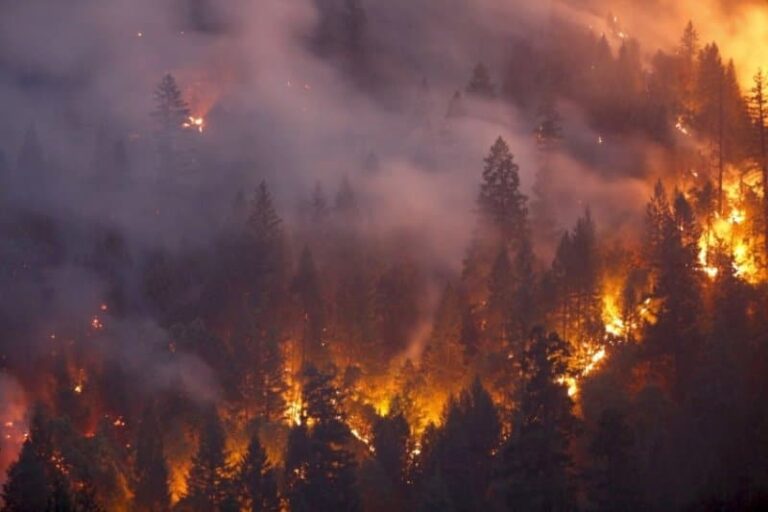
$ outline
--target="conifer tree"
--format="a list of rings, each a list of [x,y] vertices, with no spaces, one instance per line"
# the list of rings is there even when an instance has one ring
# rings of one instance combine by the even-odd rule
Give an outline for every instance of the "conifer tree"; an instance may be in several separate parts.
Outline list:
[[[11,465],[2,491],[3,503],[2,511],[7,512],[48,512],[48,500],[51,487],[46,470],[46,465],[35,450],[31,440],[27,439],[22,446],[18,460]]]
[[[700,50],[699,39],[699,34],[690,20],[685,28],[678,47],[678,57],[680,61],[680,70],[678,74],[679,80],[679,93],[680,103],[679,107],[683,117],[689,123],[693,117],[695,110],[695,102],[694,98],[696,79],[696,60]]]
[[[532,223],[533,231],[539,239],[549,242],[554,241],[557,230],[557,224],[554,211],[556,200],[554,190],[557,180],[553,162],[556,153],[563,138],[561,120],[553,100],[547,96],[542,102],[538,114],[538,124],[534,132],[538,151],[539,161],[534,184],[532,189],[535,195],[535,199],[531,204]]]
[[[305,435],[298,435],[292,442],[294,452],[290,454],[291,485],[289,489],[289,499],[292,510],[326,512],[338,511],[353,512],[360,510],[360,502],[356,484],[355,469],[356,465],[353,455],[344,447],[353,439],[345,420],[345,414],[341,407],[341,395],[339,389],[333,384],[334,374],[322,372],[309,365],[304,372],[304,382],[302,395],[306,404],[305,414],[308,427]]]
[[[478,63],[473,70],[471,78],[466,88],[466,92],[469,94],[488,99],[495,97],[495,87],[491,81],[489,72],[486,66],[482,63]]]
[[[575,504],[570,474],[571,462],[569,446],[575,431],[576,421],[573,412],[573,403],[560,379],[567,372],[568,345],[555,334],[547,336],[540,327],[532,335],[522,359],[522,382],[519,390],[518,405],[513,422],[513,432],[500,453],[500,470],[493,486],[502,506],[509,510],[558,511],[572,510]]]
[[[189,122],[190,110],[182,95],[174,77],[170,73],[164,75],[154,92],[155,100],[155,108],[152,114],[157,126],[157,135],[160,167],[165,176],[186,171],[189,163],[188,153],[189,149],[185,144],[184,124]]]
[[[511,245],[516,250],[520,240],[527,234],[527,199],[520,190],[519,167],[514,161],[508,145],[500,136],[491,148],[490,153],[486,158],[478,200],[478,208],[483,222],[496,231],[502,243]]]
[[[401,410],[387,416],[377,418],[373,428],[373,443],[376,459],[391,482],[397,487],[403,485],[405,481],[405,472],[408,453],[409,431],[408,423]]]
[[[487,508],[486,492],[492,468],[493,452],[500,440],[501,427],[498,412],[490,396],[483,387],[479,379],[475,379],[469,388],[449,404],[445,412],[444,427],[438,432],[436,442],[426,455],[430,458],[425,462],[428,470],[427,482],[439,472],[448,487],[450,500],[458,510],[481,510]]]
[[[205,413],[203,425],[200,432],[198,448],[192,460],[192,465],[187,480],[187,496],[183,499],[194,511],[217,511],[227,498],[229,471],[225,450],[225,434],[216,410],[212,407]]]
[[[275,479],[275,471],[268,461],[266,453],[259,440],[258,435],[254,434],[243,457],[238,470],[238,477],[244,504],[250,512],[278,512],[280,508],[280,503],[277,491],[277,483]]]
[[[655,277],[655,293],[662,301],[656,324],[649,327],[646,346],[657,356],[671,356],[673,360],[677,393],[684,393],[692,370],[693,358],[697,344],[699,323],[697,319],[701,309],[701,300],[698,249],[700,230],[691,206],[682,194],[676,191],[674,203],[669,205],[663,186],[658,184],[648,210],[648,233],[651,266]]]
[[[151,407],[146,407],[139,428],[138,437],[136,445],[136,459],[135,464],[136,482],[134,492],[134,506],[137,511],[156,512],[163,512],[169,510],[170,504],[170,497],[168,485],[168,470],[163,451],[163,442],[162,433],[159,427],[155,413]]]
[[[249,232],[260,247],[265,247],[272,243],[276,242],[282,235],[281,225],[282,221],[279,216],[274,206],[272,196],[265,180],[261,180],[259,184],[253,198],[252,198],[247,221]]]
[[[319,278],[312,254],[309,248],[305,247],[302,252],[299,267],[291,285],[291,289],[296,299],[302,327],[301,335],[302,343],[302,360],[313,365],[321,365],[327,362],[328,356],[328,349],[325,337],[325,307],[320,288]]]

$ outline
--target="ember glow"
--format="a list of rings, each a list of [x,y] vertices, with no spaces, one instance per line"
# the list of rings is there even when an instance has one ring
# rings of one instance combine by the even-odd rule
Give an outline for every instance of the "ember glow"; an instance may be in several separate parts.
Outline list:
[[[760,510],[768,508],[768,317],[768,69],[768,6],[752,1],[590,0],[442,2],[438,0],[150,1],[118,2],[0,2],[0,435],[1,510],[353,512],[425,511]]]

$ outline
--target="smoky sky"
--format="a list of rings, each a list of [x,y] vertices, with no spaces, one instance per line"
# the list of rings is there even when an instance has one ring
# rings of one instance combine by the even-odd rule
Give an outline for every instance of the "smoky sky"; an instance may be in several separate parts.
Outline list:
[[[210,164],[198,178],[213,194],[230,195],[266,177],[276,192],[285,216],[290,216],[297,201],[319,180],[331,192],[343,175],[348,175],[372,204],[381,206],[375,222],[390,227],[435,227],[436,242],[454,257],[466,241],[482,157],[498,134],[507,138],[520,164],[524,189],[530,190],[536,165],[531,120],[501,101],[474,105],[463,120],[448,123],[444,118],[452,93],[463,88],[476,62],[487,63],[498,86],[508,65],[506,54],[513,37],[542,46],[558,35],[548,29],[555,18],[601,32],[609,15],[618,15],[629,34],[640,37],[647,54],[673,44],[691,11],[699,15],[705,25],[724,8],[716,1],[691,10],[672,2],[656,0],[657,8],[648,9],[648,2],[549,1],[540,3],[460,0],[364,2],[366,58],[373,87],[359,87],[339,62],[315,54],[309,42],[323,10],[341,9],[341,0],[211,2],[206,0],[107,2],[92,0],[1,2],[0,7],[0,145],[11,168],[27,128],[35,125],[49,163],[66,183],[54,200],[100,216],[111,207],[113,218],[141,237],[195,237],[201,225],[210,226],[211,219],[177,218],[159,235],[155,219],[144,219],[146,212],[158,209],[147,199],[152,197],[152,90],[166,71],[175,74],[195,115],[205,115],[209,129],[200,145]],[[127,141],[135,184],[115,199],[84,189],[77,180],[87,179],[97,132]],[[565,119],[578,151],[564,157],[568,177],[591,170],[596,134],[591,133],[576,112]],[[601,190],[573,188],[574,205],[593,203],[600,210]],[[381,173],[373,177],[364,173],[365,162],[374,155]],[[209,203],[210,208],[226,208],[229,201],[220,196]],[[569,225],[576,213],[576,206],[563,213],[562,224]],[[755,3],[730,4],[735,16],[742,11]],[[519,63],[519,73],[527,72],[527,63]],[[637,187],[630,185],[626,195],[633,195]],[[395,201],[400,215],[392,215]]]
[[[745,47],[761,32],[749,24],[744,28],[745,40],[733,39],[731,28],[749,14],[759,20],[766,10],[754,2],[679,3],[670,0],[601,2],[597,0],[532,2],[488,0],[364,1],[364,78],[352,74],[342,59],[322,55],[312,43],[323,14],[337,12],[345,6],[343,0],[272,0],[215,2],[210,0],[69,0],[0,1],[0,148],[3,154],[4,197],[32,210],[64,219],[68,226],[61,240],[70,259],[78,260],[94,229],[117,229],[127,237],[129,256],[153,247],[180,248],[205,244],[225,225],[237,190],[249,190],[266,178],[289,225],[317,182],[331,195],[344,176],[348,177],[366,208],[362,218],[366,232],[410,237],[438,266],[456,270],[474,226],[473,206],[484,156],[498,135],[507,139],[520,167],[523,190],[530,194],[538,162],[533,130],[532,106],[515,107],[503,100],[464,99],[465,115],[455,120],[446,116],[452,96],[464,88],[476,63],[486,63],[497,88],[507,72],[530,73],[532,62],[509,62],[508,51],[515,40],[543,47],[558,39],[558,21],[610,37],[614,52],[620,42],[608,29],[607,20],[615,16],[621,29],[640,40],[646,58],[659,49],[671,50],[689,17],[701,24],[702,39],[724,38],[725,53]],[[577,105],[559,103],[564,120],[565,149],[556,157],[558,212],[561,227],[568,228],[588,205],[601,229],[610,234],[637,230],[648,194],[648,175],[658,175],[667,164],[654,142],[592,131]],[[194,115],[206,118],[206,131],[196,138],[197,172],[180,192],[159,190],[152,112],[154,87],[168,71],[176,77]],[[103,185],[93,156],[101,141],[123,143],[129,163],[129,180],[117,187]],[[48,174],[45,180],[27,174],[15,164],[23,142],[32,127],[38,136]],[[68,296],[52,302],[68,304]]]

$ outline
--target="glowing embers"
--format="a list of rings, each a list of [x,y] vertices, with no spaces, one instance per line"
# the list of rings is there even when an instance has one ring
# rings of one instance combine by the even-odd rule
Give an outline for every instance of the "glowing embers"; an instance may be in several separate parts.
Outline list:
[[[182,128],[187,129],[194,130],[201,134],[205,131],[205,120],[203,117],[189,116],[186,121],[182,124]]]

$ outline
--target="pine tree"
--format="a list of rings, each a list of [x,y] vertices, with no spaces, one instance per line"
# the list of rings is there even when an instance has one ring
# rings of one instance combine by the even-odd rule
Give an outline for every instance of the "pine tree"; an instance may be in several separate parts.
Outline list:
[[[650,254],[649,259],[655,280],[655,295],[662,300],[657,323],[649,327],[646,345],[655,356],[671,356],[673,360],[677,393],[684,393],[691,373],[698,336],[699,316],[701,309],[701,298],[698,252],[698,243],[700,231],[691,206],[681,192],[676,192],[674,202],[670,207],[663,186],[658,184],[648,210],[648,235]]]
[[[281,225],[282,221],[277,213],[273,203],[271,194],[265,180],[261,180],[251,201],[247,222],[250,235],[251,235],[260,247],[265,247],[279,240],[282,235]]]
[[[511,300],[510,336],[514,346],[510,347],[515,355],[520,353],[519,346],[528,335],[532,326],[538,322],[536,279],[535,270],[535,257],[529,236],[525,237],[513,260],[511,269],[515,283],[515,288]]]
[[[312,254],[309,248],[305,247],[302,253],[297,272],[292,282],[291,289],[296,298],[297,305],[302,327],[301,337],[302,343],[302,361],[316,365],[322,365],[328,361],[328,349],[325,337],[325,306],[320,287],[319,278]]]
[[[174,175],[187,170],[189,162],[188,148],[185,143],[184,125],[189,122],[190,112],[188,105],[185,101],[173,75],[167,73],[155,89],[155,108],[152,114],[157,126],[157,135],[160,168],[166,178],[170,175]]]
[[[216,410],[212,407],[205,414],[204,421],[200,434],[198,448],[192,460],[192,464],[187,481],[187,495],[184,500],[192,510],[201,511],[217,511],[224,501],[227,494],[229,468],[226,461],[225,444],[225,434]]]
[[[680,60],[679,83],[679,98],[680,103],[679,108],[684,119],[689,123],[693,117],[695,111],[694,88],[695,90],[696,59],[699,53],[699,34],[690,20],[684,30],[678,49],[678,56]]]
[[[246,452],[240,464],[238,472],[239,482],[242,489],[241,494],[245,499],[244,503],[250,512],[278,512],[280,508],[280,503],[277,492],[277,483],[275,479],[275,471],[268,462],[266,453],[261,444],[257,435],[253,435]]]
[[[293,446],[291,456],[285,465],[292,483],[289,489],[289,500],[293,511],[299,512],[303,511],[330,512],[334,511],[353,512],[360,510],[360,503],[355,478],[355,461],[353,456],[345,447],[352,439],[341,405],[341,394],[333,382],[335,373],[324,373],[310,366],[305,369],[302,395],[306,404],[305,412],[307,425],[306,434],[301,435],[302,427],[288,445]]]
[[[549,242],[556,240],[557,224],[554,211],[556,200],[554,189],[557,179],[553,166],[553,159],[563,138],[561,120],[553,99],[546,97],[539,108],[538,117],[538,124],[534,132],[538,149],[539,163],[533,187],[535,198],[531,205],[533,231],[539,239]]]
[[[170,509],[170,497],[168,485],[168,470],[163,451],[163,445],[162,432],[158,424],[156,416],[152,408],[146,407],[139,428],[138,437],[136,445],[136,459],[135,463],[136,481],[134,491],[134,506],[137,511],[156,512],[163,512]]]
[[[190,111],[188,105],[184,100],[181,91],[178,86],[174,77],[169,73],[163,77],[155,90],[155,98],[156,104],[155,109],[152,114],[164,134],[172,133],[182,129],[184,123],[187,122],[190,115]]]
[[[712,141],[714,159],[717,170],[718,210],[722,215],[723,201],[723,179],[725,159],[724,145],[725,123],[725,71],[717,44],[712,43],[704,47],[700,52],[698,60],[698,75],[696,79],[696,105],[695,126]]]
[[[497,353],[507,348],[510,342],[511,334],[510,322],[512,318],[512,309],[514,300],[515,284],[514,277],[506,248],[502,248],[499,252],[489,277],[488,288],[489,292],[485,314],[486,322],[485,334],[486,342],[486,348]]]
[[[407,421],[401,410],[384,417],[377,417],[373,427],[373,443],[375,458],[389,481],[392,488],[404,493],[406,478],[406,467],[408,455],[408,448],[410,428]]]
[[[486,66],[482,63],[478,63],[473,69],[472,76],[466,88],[466,92],[469,94],[488,99],[494,98],[496,93],[495,88],[491,81],[489,72]]]
[[[247,287],[247,296],[251,299],[243,304],[246,320],[251,339],[263,337],[270,322],[279,315],[278,311],[283,306],[286,271],[285,239],[282,227],[282,221],[275,208],[272,197],[266,182],[262,180],[258,186],[248,208],[244,249],[247,259],[238,273],[233,279]]]
[[[500,136],[491,148],[490,153],[486,158],[478,200],[478,207],[481,217],[481,221],[496,231],[503,244],[510,244],[513,249],[517,248],[521,239],[528,234],[526,198],[520,191],[519,168],[510,152],[509,147]]]
[[[495,494],[508,510],[551,511],[573,510],[575,504],[570,476],[571,459],[569,452],[569,446],[575,431],[576,420],[573,414],[573,403],[568,395],[566,387],[560,380],[567,371],[568,345],[555,334],[547,336],[540,327],[533,333],[522,359],[522,382],[519,390],[518,407],[514,417],[512,434],[500,454],[500,470],[494,484]]]
[[[3,486],[3,504],[2,511],[7,512],[48,512],[48,498],[51,491],[51,487],[46,470],[46,465],[36,451],[31,440],[27,439],[22,446],[18,460],[10,466],[6,481]]]
[[[578,361],[590,355],[580,353],[581,349],[591,349],[595,343],[601,342],[604,333],[601,312],[599,273],[600,264],[594,224],[589,209],[577,222],[573,231],[563,235],[554,260],[551,273],[556,289],[556,306],[555,315],[557,328],[562,335],[573,347],[573,357]]]
[[[448,405],[444,416],[444,426],[438,433],[434,445],[425,452],[426,456],[427,483],[440,472],[448,488],[450,500],[458,510],[482,510],[487,508],[486,491],[492,468],[493,452],[499,445],[501,428],[498,412],[490,396],[483,387],[479,379],[475,379],[470,387]]]
[[[284,419],[286,409],[285,394],[287,387],[284,371],[285,365],[282,342],[274,328],[271,328],[260,346],[260,353],[258,357],[259,374],[261,375],[261,389],[263,404],[262,410],[264,418],[269,421],[278,422]]]

